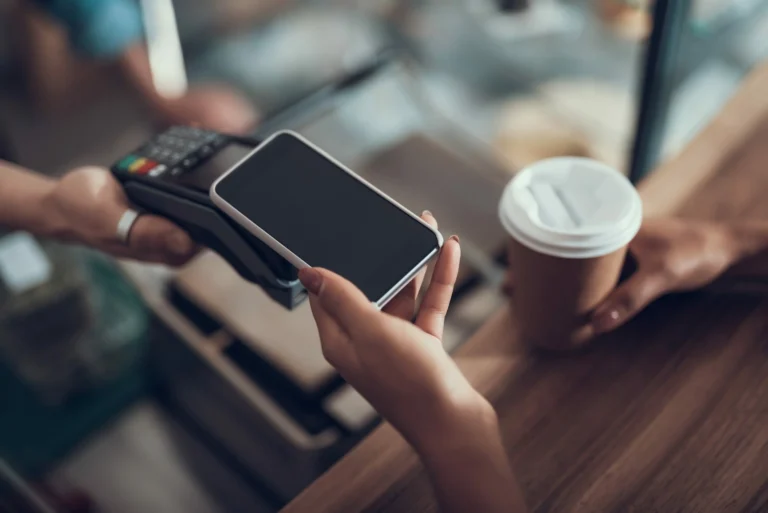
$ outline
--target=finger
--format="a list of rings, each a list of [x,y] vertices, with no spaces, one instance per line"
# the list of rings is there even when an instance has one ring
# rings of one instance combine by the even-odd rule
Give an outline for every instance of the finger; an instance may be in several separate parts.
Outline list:
[[[460,245],[458,237],[453,236],[445,243],[434,269],[432,280],[426,293],[415,324],[424,331],[440,339],[443,333],[445,317],[449,307],[460,265]]]
[[[316,296],[316,304],[337,323],[343,331],[353,338],[368,331],[378,312],[371,302],[360,290],[347,280],[328,270],[315,268],[307,268],[300,271],[299,278],[310,294]]]
[[[592,325],[597,334],[605,333],[613,330],[624,324],[636,315],[654,300],[668,292],[668,284],[662,275],[656,273],[640,271],[636,273],[609,295],[595,311],[592,317]]]
[[[383,310],[384,312],[408,321],[412,320],[416,310],[416,304],[428,269],[425,266],[414,278],[396,297],[391,300]],[[438,226],[437,222],[433,215],[428,211],[424,211],[420,218],[436,230]]]
[[[175,266],[184,264],[196,254],[197,248],[192,239],[182,230],[171,222],[160,217],[149,215],[142,215],[136,220],[129,234],[129,247],[133,256],[138,259],[155,261]]]
[[[415,303],[421,290],[427,270],[425,266],[409,284],[407,288],[408,290],[408,297],[412,299],[412,307],[413,307],[408,316],[408,321],[412,317],[415,311]],[[437,221],[430,211],[426,210],[421,214],[421,219],[431,226],[435,230],[439,229]]]
[[[335,320],[323,307],[317,295],[311,294],[309,300],[312,313],[317,326],[319,335],[323,339],[329,338],[348,337]]]
[[[351,350],[349,337],[330,314],[326,312],[317,296],[312,294],[309,299],[311,310],[316,323],[324,357],[332,365],[338,369],[344,367],[345,363],[349,358],[349,354]]]

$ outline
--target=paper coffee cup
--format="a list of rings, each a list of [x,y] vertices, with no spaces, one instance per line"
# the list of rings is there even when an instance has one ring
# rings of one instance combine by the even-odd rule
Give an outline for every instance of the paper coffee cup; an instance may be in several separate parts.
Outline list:
[[[556,349],[569,349],[580,345],[591,339],[590,314],[617,284],[628,246],[639,230],[642,220],[642,203],[636,190],[622,174],[610,167],[591,159],[565,157],[545,160],[524,168],[506,187],[499,206],[499,218],[511,237],[509,248],[510,269],[514,276],[514,291],[512,299],[520,334],[525,342],[535,346]]]

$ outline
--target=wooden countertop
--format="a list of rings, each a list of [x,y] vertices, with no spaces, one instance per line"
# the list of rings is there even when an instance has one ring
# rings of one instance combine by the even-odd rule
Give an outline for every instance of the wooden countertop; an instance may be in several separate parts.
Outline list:
[[[585,354],[556,358],[527,355],[511,337],[511,313],[504,308],[456,353],[456,361],[471,382],[493,402],[498,411],[507,450],[531,511],[604,512],[614,511],[661,512],[768,512],[768,301],[756,297],[701,293],[662,299],[624,329],[606,338]],[[648,216],[675,213],[686,216],[718,219],[768,216],[768,93],[768,66],[752,74],[721,114],[682,154],[662,167],[640,187]],[[283,510],[287,513],[437,512],[428,481],[412,451],[389,425],[383,425]]]

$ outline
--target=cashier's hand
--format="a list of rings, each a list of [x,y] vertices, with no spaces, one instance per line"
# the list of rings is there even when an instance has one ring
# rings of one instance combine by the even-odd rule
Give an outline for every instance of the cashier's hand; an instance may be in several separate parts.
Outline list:
[[[255,127],[258,121],[258,112],[247,98],[236,90],[224,84],[213,83],[194,85],[182,96],[173,98],[166,97],[158,93],[154,83],[147,49],[144,44],[135,44],[126,49],[119,57],[119,64],[129,83],[133,85],[139,95],[164,124],[197,125],[219,132],[235,134],[243,134]]]
[[[693,290],[710,284],[728,269],[737,257],[733,242],[726,227],[713,223],[669,218],[646,221],[635,239],[630,245],[630,251],[637,263],[637,271],[614,291],[594,312],[593,323],[596,333],[604,333],[615,329],[627,322],[654,300],[668,293]]]
[[[92,167],[84,167],[72,171],[61,178],[46,199],[43,208],[44,215],[48,216],[55,228],[54,236],[67,241],[86,245],[118,257],[174,265],[180,265],[188,261],[196,252],[196,246],[186,233],[168,220],[150,215],[142,215],[136,221],[130,233],[128,246],[117,239],[116,231],[119,220],[130,205],[121,187],[107,169]]]
[[[451,436],[448,431],[455,433],[477,421],[480,415],[493,414],[490,406],[469,383],[443,348],[441,341],[445,317],[450,301],[459,266],[460,250],[458,239],[452,238],[445,243],[435,267],[432,279],[414,323],[410,322],[414,311],[415,299],[423,274],[410,290],[392,302],[386,312],[379,312],[360,290],[346,280],[325,269],[306,269],[301,271],[300,279],[310,292],[310,302],[320,335],[325,357],[356,390],[360,393],[419,451],[427,451],[430,444],[437,444],[442,435]]]
[[[173,124],[192,125],[199,125],[205,128],[228,134],[244,134],[255,128],[259,120],[259,114],[250,101],[235,90],[222,85],[211,84],[198,86],[189,90],[187,94],[177,99],[163,99],[158,102],[157,108],[165,120]]]

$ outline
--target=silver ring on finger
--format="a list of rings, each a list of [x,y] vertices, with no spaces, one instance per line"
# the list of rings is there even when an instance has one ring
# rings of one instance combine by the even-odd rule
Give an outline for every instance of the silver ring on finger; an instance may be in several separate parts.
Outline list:
[[[129,245],[129,240],[131,231],[136,221],[140,215],[138,212],[132,209],[127,209],[123,214],[120,219],[117,226],[116,233],[118,240],[123,244],[127,246]]]

